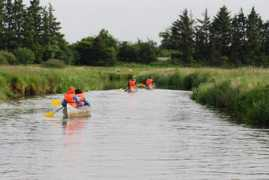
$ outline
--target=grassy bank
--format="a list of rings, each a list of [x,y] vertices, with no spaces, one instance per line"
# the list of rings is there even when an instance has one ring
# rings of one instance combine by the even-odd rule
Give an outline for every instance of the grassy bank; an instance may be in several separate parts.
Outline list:
[[[81,88],[85,90],[91,90],[110,89],[123,87],[125,85],[128,78],[128,71],[121,72],[111,68],[94,68],[74,67],[70,67],[62,69],[36,67],[30,66],[0,66],[0,100],[4,100],[32,96],[37,96],[49,94],[61,93],[65,92],[68,87],[72,86]]]
[[[137,80],[141,81],[150,75],[154,77],[158,88],[170,89],[193,90],[192,98],[199,103],[216,108],[231,115],[240,123],[245,123],[253,126],[262,127],[269,127],[269,70],[265,69],[244,68],[227,70],[223,69],[205,68],[185,68],[163,67],[137,66],[132,67],[128,66],[109,67],[105,68],[97,67],[68,67],[63,69],[43,68],[36,66],[18,66],[14,67],[8,66],[0,66],[0,99],[4,100],[23,97],[58,93],[62,93],[70,86],[79,87],[86,90],[116,89],[126,87],[126,83],[129,75],[136,75]]]
[[[244,123],[256,127],[260,127],[269,128],[269,70],[263,69],[248,68],[227,70],[221,69],[214,69],[206,68],[196,69],[188,68],[186,69],[180,69],[173,73],[163,75],[152,73],[151,74],[155,79],[158,87],[172,89],[192,90],[193,92],[192,98],[196,101],[202,104],[219,109],[221,111],[229,114],[239,123]],[[139,78],[142,79],[149,75],[143,75]]]

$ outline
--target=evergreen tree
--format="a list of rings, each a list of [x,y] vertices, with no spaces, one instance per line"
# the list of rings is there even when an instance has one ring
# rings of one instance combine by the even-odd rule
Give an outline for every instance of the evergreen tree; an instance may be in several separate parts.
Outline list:
[[[4,43],[3,45],[4,39],[4,0],[0,0],[0,49],[3,49],[4,47]]]
[[[47,46],[50,44],[50,40],[49,25],[48,12],[46,8],[47,7],[43,8],[42,13],[42,31],[41,40],[41,44]]]
[[[196,28],[195,37],[195,59],[204,63],[208,63],[209,56],[210,38],[210,26],[211,24],[207,9],[206,9],[204,14],[204,18],[201,20],[199,19],[197,20],[199,24]]]
[[[188,64],[192,63],[193,57],[194,35],[193,25],[194,23],[193,19],[189,16],[188,12],[189,11],[185,9],[182,14],[182,15],[179,16],[179,19],[174,22],[172,28],[172,36],[174,43],[174,47],[176,47],[180,53],[181,55],[180,59],[183,63]]]
[[[263,46],[262,44],[264,54],[267,56],[269,56],[269,22],[268,20],[265,24],[264,22],[263,29]]]
[[[216,65],[224,63],[222,57],[229,57],[230,51],[229,53],[231,41],[231,19],[230,14],[225,6],[223,6],[215,17],[212,23],[210,30],[211,54],[211,61]]]
[[[255,8],[253,7],[250,14],[248,15],[247,24],[247,41],[248,39],[247,48],[247,58],[248,64],[253,64],[259,65],[261,64],[260,59],[261,61],[262,49],[262,29],[263,23],[261,18],[256,12]]]
[[[42,8],[40,5],[40,1],[38,0],[31,0],[30,2],[30,6],[29,6],[25,17],[26,19],[25,23],[24,24],[24,31],[26,43],[27,47],[29,47],[35,53],[36,59],[35,63],[40,63],[42,60],[43,52],[44,50],[41,45],[42,43]]]
[[[16,46],[16,34],[14,20],[14,3],[13,5],[12,0],[6,0],[4,6],[4,36],[5,48],[9,50],[11,50],[15,48]]]
[[[160,47],[166,49],[174,49],[173,45],[172,41],[173,43],[172,37],[172,33],[170,28],[168,29],[164,32],[161,32],[159,35],[161,39],[161,43]]]
[[[16,48],[19,47],[21,47],[23,44],[23,32],[24,16],[25,10],[23,2],[23,0],[15,0],[14,3],[13,11],[14,15],[14,30],[16,33]]]
[[[49,3],[48,14],[48,20],[47,18],[48,26],[48,44],[53,44],[57,42],[58,40],[63,38],[63,36],[60,32],[61,29],[60,22],[58,22],[56,17],[54,15],[54,10],[51,3],[50,5]]]
[[[246,34],[246,24],[247,20],[242,9],[241,9],[239,14],[234,17],[232,21],[232,36],[231,55],[231,59],[233,62],[233,63],[237,65],[246,64],[246,45],[247,41]]]

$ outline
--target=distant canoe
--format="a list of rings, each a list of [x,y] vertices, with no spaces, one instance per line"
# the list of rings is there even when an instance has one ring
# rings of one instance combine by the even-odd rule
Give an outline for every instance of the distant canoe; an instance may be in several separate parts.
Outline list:
[[[77,108],[72,107],[71,105],[67,105],[66,109],[65,107],[63,111],[65,119],[66,118],[73,118],[86,117],[90,117],[91,115],[91,111],[89,106],[85,106]]]
[[[130,93],[134,93],[138,91],[137,88],[135,89],[127,89],[126,92]]]
[[[154,88],[154,86],[152,85],[148,86],[147,85],[146,89],[151,90],[155,89]]]

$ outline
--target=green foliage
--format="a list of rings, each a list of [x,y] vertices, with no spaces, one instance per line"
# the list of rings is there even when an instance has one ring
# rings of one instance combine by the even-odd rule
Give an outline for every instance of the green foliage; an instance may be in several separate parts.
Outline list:
[[[98,36],[85,38],[73,45],[74,48],[78,53],[79,58],[77,64],[90,65],[114,65],[116,61],[117,51],[117,41],[105,30],[101,30]]]
[[[199,24],[196,26],[195,31],[195,59],[204,64],[208,63],[209,59],[210,40],[210,18],[209,18],[207,9],[206,9],[204,14],[204,18],[201,20],[199,19],[197,20]]]
[[[260,16],[253,7],[251,11],[246,17],[242,9],[241,9],[239,13],[232,18],[227,7],[222,6],[215,17],[211,21],[206,9],[203,19],[197,19],[196,22],[190,17],[188,15],[188,11],[184,10],[177,20],[164,32],[160,32],[161,42],[160,48],[167,49],[178,51],[172,55],[172,59],[175,64],[192,65],[199,65],[222,66],[244,66],[248,65],[257,66],[268,66],[267,57],[269,54],[269,24],[268,20],[265,24]]]
[[[65,65],[64,61],[56,59],[49,59],[48,61],[44,62],[43,61],[43,66],[49,68],[64,68],[65,66]]]
[[[8,64],[13,65],[17,63],[17,60],[14,54],[10,52],[6,51],[0,51],[0,56],[2,57],[1,59],[3,60],[1,60],[3,64],[7,63]]]
[[[247,20],[244,14],[242,8],[240,12],[240,13],[233,18],[232,23],[232,35],[231,54],[231,59],[233,63],[233,64],[238,65],[247,64],[246,59],[246,44],[247,46],[246,30]]]
[[[210,57],[214,59],[215,60],[220,60],[218,59],[222,56],[227,56],[228,58],[230,51],[229,53],[231,41],[231,22],[232,20],[230,16],[230,12],[228,10],[224,5],[219,11],[212,23],[210,30],[210,39],[212,47],[211,51],[217,51],[217,53],[212,52],[212,54],[218,55],[220,56],[216,56]],[[215,64],[222,64],[222,62],[218,62]]]
[[[18,48],[15,52],[16,57],[19,64],[32,64],[35,60],[35,55],[30,49],[26,48]]]
[[[126,42],[121,43],[119,47],[118,59],[124,62],[131,62],[147,64],[157,61],[157,56],[158,50],[155,43],[154,42],[149,40],[150,41],[144,42],[139,40],[138,42],[134,44]]]
[[[247,29],[246,33],[248,41],[246,50],[247,56],[247,60],[248,64],[257,65],[261,65],[260,59],[261,60],[262,41],[262,27],[263,23],[261,18],[254,8],[252,8],[252,10],[250,14],[248,15],[247,24]]]
[[[4,65],[8,64],[8,62],[5,56],[0,52],[0,65]]]
[[[193,27],[194,21],[189,14],[187,9],[185,9],[181,15],[179,17],[173,24],[171,30],[172,28],[172,38],[174,43],[173,47],[179,51],[181,55],[181,62],[184,64],[191,64],[193,60],[194,40],[194,29]]]

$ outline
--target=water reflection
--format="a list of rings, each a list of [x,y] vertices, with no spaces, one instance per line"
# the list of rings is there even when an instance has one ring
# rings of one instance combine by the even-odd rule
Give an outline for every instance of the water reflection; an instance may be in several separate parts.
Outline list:
[[[72,135],[79,132],[81,129],[85,128],[86,125],[89,120],[89,118],[87,117],[85,118],[74,118],[70,119],[64,118],[62,121],[63,128],[64,130],[64,134],[67,135]]]

